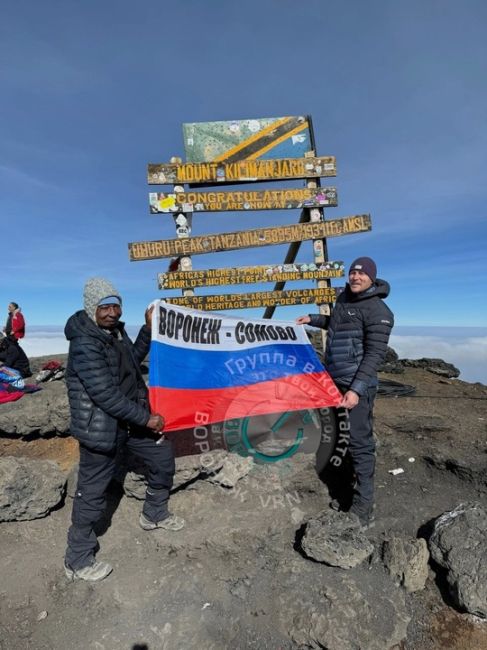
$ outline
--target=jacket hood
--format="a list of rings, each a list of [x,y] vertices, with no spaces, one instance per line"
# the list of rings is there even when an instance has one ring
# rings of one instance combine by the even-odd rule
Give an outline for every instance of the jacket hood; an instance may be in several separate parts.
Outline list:
[[[69,341],[77,337],[88,336],[95,337],[100,339],[106,341],[111,339],[110,335],[104,330],[97,325],[88,316],[85,310],[78,311],[69,318],[66,324],[64,331],[66,338]],[[117,326],[120,331],[123,331],[125,324],[120,321]]]
[[[388,282],[384,280],[377,278],[375,282],[366,290],[357,294],[351,293],[350,286],[347,282],[346,286],[347,298],[351,301],[358,301],[376,296],[380,298],[385,298],[389,295],[390,291],[390,286]]]

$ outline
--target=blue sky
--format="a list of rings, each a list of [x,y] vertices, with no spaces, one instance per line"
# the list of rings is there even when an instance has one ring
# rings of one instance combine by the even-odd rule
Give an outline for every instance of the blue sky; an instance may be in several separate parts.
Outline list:
[[[362,254],[376,258],[380,275],[393,285],[389,303],[399,325],[483,326],[487,324],[486,276],[487,136],[487,4],[482,0],[468,0],[460,5],[452,0],[364,0],[292,2],[288,0],[145,2],[51,0],[45,3],[21,0],[3,4],[0,31],[0,204],[2,219],[3,269],[0,293],[0,313],[12,299],[20,303],[31,325],[60,324],[82,304],[82,286],[88,277],[99,274],[112,280],[124,297],[126,322],[140,323],[146,303],[163,295],[156,287],[156,273],[166,270],[167,260],[129,263],[127,242],[174,237],[172,218],[148,213],[147,162],[167,162],[172,155],[183,155],[182,122],[312,114],[318,154],[337,156],[338,176],[332,182],[338,187],[339,207],[327,210],[328,219],[369,211],[372,216],[372,233],[329,239],[329,257],[349,261]],[[200,214],[193,219],[193,235],[297,222],[298,211],[271,212]],[[194,257],[195,268],[281,262],[286,248],[268,247],[262,249]],[[278,318],[292,318],[304,309],[278,309]],[[311,261],[311,244],[303,244],[299,261]],[[266,285],[241,287],[242,291],[272,288]]]

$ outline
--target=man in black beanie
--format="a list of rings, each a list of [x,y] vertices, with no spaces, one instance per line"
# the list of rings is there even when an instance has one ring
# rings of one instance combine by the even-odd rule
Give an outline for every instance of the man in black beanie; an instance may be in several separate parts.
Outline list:
[[[98,545],[95,530],[104,513],[107,487],[114,476],[120,452],[126,447],[146,464],[148,471],[148,486],[139,524],[145,531],[160,528],[169,531],[181,530],[185,520],[170,513],[168,509],[169,494],[173,483],[175,464],[171,443],[162,436],[164,418],[159,414],[151,414],[148,401],[148,392],[140,370],[140,364],[148,354],[151,338],[152,308],[145,313],[145,325],[141,328],[135,343],[131,342],[120,319],[122,314],[122,299],[111,283],[102,278],[90,278],[84,287],[84,309],[77,312],[68,319],[65,329],[65,334],[70,343],[66,377],[71,414],[70,433],[79,441],[80,457],[77,486],[73,502],[72,524],[68,532],[68,542],[65,557],[65,574],[71,580],[79,579],[94,582],[104,579],[113,569],[107,562],[94,560]]]
[[[331,316],[317,314],[298,317],[297,323],[327,329],[325,367],[343,394],[341,406],[349,409],[350,425],[350,444],[349,451],[356,485],[352,494],[340,494],[338,500],[332,501],[332,507],[350,511],[358,516],[363,527],[368,527],[373,519],[375,459],[375,445],[372,426],[373,406],[378,384],[377,371],[385,356],[394,318],[392,313],[382,300],[388,296],[390,288],[388,283],[377,278],[376,263],[369,257],[359,257],[351,264],[346,287],[337,300]]]

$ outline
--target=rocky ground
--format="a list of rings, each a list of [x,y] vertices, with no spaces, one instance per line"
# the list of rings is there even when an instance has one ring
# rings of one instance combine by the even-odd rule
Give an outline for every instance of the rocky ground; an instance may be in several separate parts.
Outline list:
[[[458,554],[464,558],[482,543],[485,521],[476,516],[486,504],[486,455],[487,387],[441,376],[420,367],[404,367],[402,374],[382,374],[386,378],[416,386],[415,394],[403,397],[378,397],[375,410],[378,445],[376,526],[363,534],[348,516],[329,511],[327,489],[315,472],[313,454],[297,454],[288,461],[262,465],[223,454],[215,467],[228,463],[228,481],[217,479],[222,470],[202,472],[200,457],[179,460],[178,485],[172,497],[172,509],[187,519],[187,527],[177,534],[161,531],[145,532],[137,526],[141,501],[128,495],[115,483],[111,489],[107,517],[100,531],[100,556],[114,565],[114,573],[102,583],[67,582],[62,569],[66,533],[70,516],[72,481],[63,486],[77,459],[77,445],[67,435],[67,408],[63,381],[46,384],[43,391],[0,406],[0,454],[17,483],[18,510],[7,499],[5,464],[0,496],[0,614],[0,646],[1,650],[45,649],[142,650],[243,649],[416,650],[487,650],[487,623],[484,618],[460,610],[457,585],[449,589],[447,570],[432,561],[426,565],[428,545],[417,538],[430,539],[434,520],[463,503],[480,504],[469,511],[470,519],[459,513],[446,521],[464,525],[458,544],[468,543]],[[29,491],[33,484],[45,491],[47,479],[59,502],[43,517],[21,520],[33,508],[44,508]],[[469,578],[481,602],[485,594],[478,578],[485,569],[485,560]],[[125,483],[126,492],[137,493],[141,485]],[[408,553],[412,570],[399,566]],[[22,472],[33,472],[32,461],[38,470],[21,482]],[[52,459],[58,466],[41,463]]]

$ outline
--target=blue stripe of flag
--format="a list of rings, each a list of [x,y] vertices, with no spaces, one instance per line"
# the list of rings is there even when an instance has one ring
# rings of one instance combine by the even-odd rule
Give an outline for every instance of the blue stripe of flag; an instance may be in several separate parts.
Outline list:
[[[323,372],[324,368],[311,345],[305,344],[273,344],[242,350],[233,350],[229,351],[181,348],[153,340],[151,344],[149,384],[153,387],[192,389],[215,389],[233,386],[244,386],[287,376],[313,372]]]

